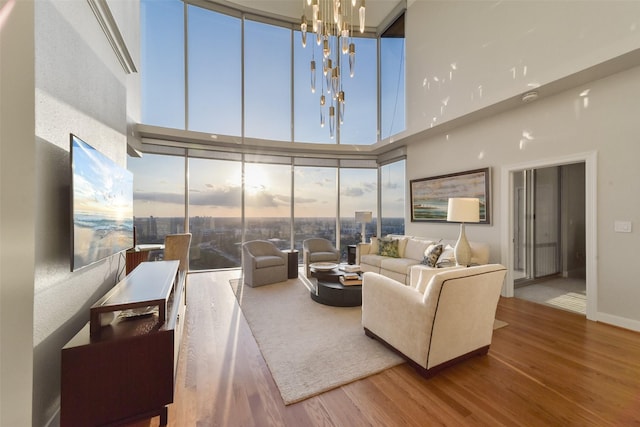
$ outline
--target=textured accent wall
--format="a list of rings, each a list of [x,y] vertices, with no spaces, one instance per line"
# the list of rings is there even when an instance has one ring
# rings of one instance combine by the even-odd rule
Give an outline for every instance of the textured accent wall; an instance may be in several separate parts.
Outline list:
[[[69,134],[73,133],[121,165],[126,167],[128,77],[87,1],[35,1],[35,29],[36,171],[36,256],[34,284],[34,365],[33,424],[39,426],[54,422],[59,408],[60,366],[60,349],[89,320],[89,307],[124,275],[124,253],[116,255],[75,272],[70,271],[71,234]],[[139,2],[114,2],[115,7],[137,7]],[[135,45],[138,53],[139,39],[126,41]],[[138,34],[134,28],[126,34]]]

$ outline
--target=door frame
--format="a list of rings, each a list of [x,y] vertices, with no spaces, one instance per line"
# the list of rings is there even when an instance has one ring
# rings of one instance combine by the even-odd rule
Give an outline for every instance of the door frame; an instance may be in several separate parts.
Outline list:
[[[514,297],[513,256],[514,245],[513,240],[514,209],[512,173],[526,169],[532,169],[576,163],[585,163],[585,210],[586,282],[587,299],[586,318],[590,320],[596,320],[597,310],[597,221],[597,151],[592,151],[564,156],[542,159],[518,164],[502,166],[501,171],[501,244],[501,262],[508,268],[502,295],[508,297]]]

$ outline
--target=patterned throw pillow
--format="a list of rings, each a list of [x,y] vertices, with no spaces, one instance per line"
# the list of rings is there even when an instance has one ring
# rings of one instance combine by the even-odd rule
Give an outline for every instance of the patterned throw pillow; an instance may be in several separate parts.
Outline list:
[[[443,244],[432,244],[425,250],[424,257],[421,263],[430,267],[435,267],[439,257],[443,250]]]
[[[383,238],[378,240],[378,254],[382,256],[386,256],[395,258],[399,258],[399,250],[398,243],[399,243],[397,239],[391,239]]]
[[[455,257],[454,253],[454,249],[451,245],[446,245],[443,250],[437,261],[436,266],[439,268],[447,267],[456,265]]]

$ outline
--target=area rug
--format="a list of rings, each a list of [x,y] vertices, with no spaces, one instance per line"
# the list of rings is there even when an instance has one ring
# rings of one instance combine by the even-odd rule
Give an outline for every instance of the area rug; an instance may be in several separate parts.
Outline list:
[[[400,357],[376,341],[365,336],[361,324],[361,307],[330,307],[315,302],[310,298],[308,285],[305,278],[290,279],[286,282],[253,288],[240,285],[239,279],[230,282],[240,306],[286,405],[294,403],[382,371],[404,362]]]
[[[281,283],[255,288],[241,285],[240,279],[230,279],[230,284],[257,343],[286,405],[292,404],[332,389],[369,376],[402,363],[403,359],[376,341],[365,336],[361,326],[361,307],[331,307],[314,302],[309,295],[312,285],[304,276]],[[495,320],[494,329],[506,326],[506,322]]]

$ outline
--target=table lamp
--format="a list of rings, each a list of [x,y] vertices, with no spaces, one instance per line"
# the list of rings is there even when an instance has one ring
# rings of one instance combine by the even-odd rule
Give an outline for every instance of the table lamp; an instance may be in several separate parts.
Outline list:
[[[454,253],[456,261],[456,265],[463,266],[469,266],[471,258],[471,248],[465,234],[465,223],[472,222],[479,222],[479,198],[449,198],[448,205],[447,221],[454,222],[460,222],[460,232],[459,237],[454,249]]]
[[[370,211],[356,211],[355,214],[355,218],[356,222],[360,222],[361,224],[361,233],[362,243],[365,243],[365,227],[366,223],[368,223],[372,221],[372,212]]]

